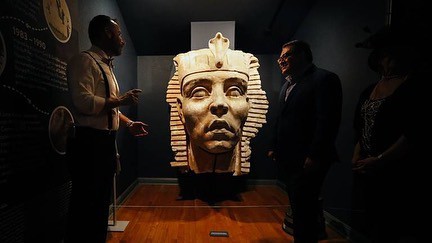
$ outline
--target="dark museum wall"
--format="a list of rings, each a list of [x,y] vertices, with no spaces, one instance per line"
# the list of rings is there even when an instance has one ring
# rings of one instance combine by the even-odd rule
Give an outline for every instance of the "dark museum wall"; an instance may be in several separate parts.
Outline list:
[[[65,145],[66,125],[69,117],[66,109],[70,104],[67,98],[66,65],[67,61],[73,54],[90,47],[87,35],[88,21],[97,14],[104,14],[118,18],[123,28],[123,34],[128,44],[123,55],[116,60],[116,75],[122,91],[136,86],[137,75],[135,50],[123,23],[116,1],[77,1],[1,0],[0,11],[0,225],[0,242],[60,242],[63,234],[71,186],[65,160]],[[136,140],[122,131],[119,135],[119,149],[122,155],[123,170],[118,179],[118,192],[123,192],[136,178],[137,157]],[[121,110],[132,118],[136,118],[136,107]],[[57,15],[59,9],[65,15]]]
[[[173,158],[170,145],[169,114],[169,107],[165,100],[165,94],[167,85],[171,75],[174,72],[172,62],[172,56],[138,56],[138,88],[143,90],[138,106],[138,118],[149,125],[149,135],[143,140],[139,141],[138,150],[138,177],[159,178],[171,178],[175,177],[175,171],[171,168],[169,163]]]
[[[69,117],[64,107],[68,107],[66,73],[66,63],[69,57],[78,51],[77,10],[77,4],[73,1],[61,1],[54,6],[54,1],[38,1],[19,0],[15,1],[2,1],[0,11],[0,242],[55,242],[61,239],[67,210],[71,185],[69,179],[65,162],[65,145],[66,123]],[[59,8],[65,15],[56,15]]]

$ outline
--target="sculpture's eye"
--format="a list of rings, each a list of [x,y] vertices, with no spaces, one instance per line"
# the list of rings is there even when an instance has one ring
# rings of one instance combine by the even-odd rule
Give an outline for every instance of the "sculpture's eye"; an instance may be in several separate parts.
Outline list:
[[[202,87],[195,87],[192,91],[190,97],[197,98],[203,98],[209,96],[210,94],[206,88]]]
[[[230,86],[232,87],[229,87],[226,93],[226,96],[235,97],[241,96],[245,94],[244,93],[239,87],[235,86]]]

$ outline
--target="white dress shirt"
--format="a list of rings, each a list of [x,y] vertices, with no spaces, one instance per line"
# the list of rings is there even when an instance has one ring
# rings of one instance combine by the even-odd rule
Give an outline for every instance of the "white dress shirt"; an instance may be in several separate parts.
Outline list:
[[[104,109],[106,96],[105,83],[101,70],[93,58],[86,53],[80,53],[72,58],[68,63],[67,70],[68,83],[73,105],[72,112],[77,126],[83,126],[103,130],[108,130],[108,116],[106,110]],[[113,72],[112,67],[103,61],[109,59],[108,55],[98,47],[93,45],[88,51],[97,61],[103,69],[108,79],[110,94],[111,97],[119,97],[119,87]],[[112,130],[118,130],[119,126],[119,109],[117,107],[112,109]]]

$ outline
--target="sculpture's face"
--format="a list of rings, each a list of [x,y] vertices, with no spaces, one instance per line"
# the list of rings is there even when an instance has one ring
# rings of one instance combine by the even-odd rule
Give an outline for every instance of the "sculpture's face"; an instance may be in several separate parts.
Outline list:
[[[223,153],[234,149],[241,137],[241,131],[247,117],[250,106],[246,95],[247,85],[247,76],[233,72],[223,71],[216,71],[214,72],[205,72],[190,75],[183,80],[181,97],[178,101],[178,110],[182,121],[185,126],[187,132],[191,143],[210,153]]]

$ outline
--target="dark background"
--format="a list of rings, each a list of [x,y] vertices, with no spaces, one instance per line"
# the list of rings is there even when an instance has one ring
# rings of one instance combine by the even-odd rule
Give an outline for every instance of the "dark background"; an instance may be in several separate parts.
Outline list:
[[[133,138],[123,130],[119,133],[119,148],[122,158],[122,171],[118,178],[118,194],[126,194],[138,181],[172,181],[176,174],[169,164],[174,159],[171,151],[169,131],[169,105],[164,101],[167,84],[173,72],[172,59],[177,53],[190,51],[190,21],[235,21],[235,49],[251,53],[259,58],[261,81],[270,103],[266,124],[252,141],[251,173],[244,178],[254,183],[274,183],[278,177],[276,165],[266,157],[268,140],[276,110],[276,102],[282,80],[276,61],[282,44],[294,38],[303,39],[311,44],[315,62],[319,66],[333,71],[340,76],[344,93],[343,114],[337,146],[342,161],[332,168],[326,180],[323,192],[326,211],[355,231],[362,231],[362,209],[352,178],[350,161],[354,143],[352,124],[355,104],[360,93],[369,84],[378,80],[378,76],[367,67],[367,60],[370,50],[354,46],[385,26],[390,16],[392,25],[401,31],[401,36],[415,41],[418,48],[426,47],[429,40],[425,39],[426,21],[426,7],[424,1],[392,1],[393,7],[389,8],[389,1],[359,0],[354,1],[332,0],[296,1],[292,0],[257,0],[219,1],[117,0],[77,1],[67,0],[72,19],[73,37],[67,47],[56,44],[49,32],[41,34],[50,45],[47,52],[62,54],[65,50],[77,52],[91,47],[87,35],[87,25],[91,18],[98,14],[105,14],[118,19],[127,43],[123,55],[115,59],[115,73],[122,92],[137,87],[143,89],[139,105],[131,108],[121,108],[122,112],[134,119],[142,120],[150,125],[150,135],[140,139]],[[70,188],[64,157],[53,152],[50,147],[47,132],[49,113],[36,118],[43,130],[33,133],[32,139],[39,142],[42,149],[31,159],[22,158],[12,166],[7,155],[0,156],[0,172],[7,182],[0,185],[0,242],[54,242],[60,242],[62,235]],[[19,68],[9,62],[0,77],[0,111],[4,113],[13,112],[34,115],[24,98],[4,86],[14,86],[13,73]],[[12,39],[5,34],[16,21],[6,17],[21,18],[14,11],[11,3],[20,1],[1,0],[0,19],[0,30],[5,39],[9,60],[13,60]],[[49,110],[59,105],[68,105],[63,93],[47,91],[49,95],[43,94],[36,90],[26,90],[26,96],[33,98]],[[46,26],[43,16],[32,24],[42,27]],[[26,147],[17,147],[18,152],[26,153]],[[427,57],[430,53],[426,49],[420,53]],[[43,1],[33,0],[20,2],[39,3]],[[18,125],[13,129],[22,129]]]

